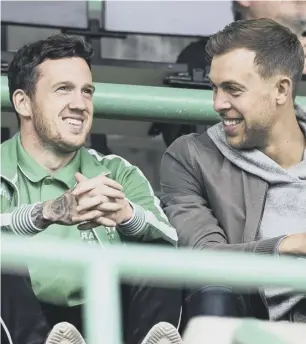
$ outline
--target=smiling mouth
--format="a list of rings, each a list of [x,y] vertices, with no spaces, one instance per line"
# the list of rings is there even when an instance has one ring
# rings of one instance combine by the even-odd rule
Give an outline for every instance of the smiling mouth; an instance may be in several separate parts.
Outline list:
[[[244,120],[242,119],[223,119],[223,123],[225,127],[230,126],[234,126],[239,124]]]
[[[64,122],[69,125],[76,128],[81,128],[83,124],[84,120],[72,118],[67,118],[69,117],[62,119],[63,121]]]

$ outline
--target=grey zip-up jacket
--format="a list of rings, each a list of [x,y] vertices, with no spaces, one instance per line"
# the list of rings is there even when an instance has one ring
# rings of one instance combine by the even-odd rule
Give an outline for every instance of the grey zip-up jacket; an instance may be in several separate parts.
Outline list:
[[[209,248],[227,250],[231,250],[267,254],[275,254],[280,241],[284,236],[260,240],[257,240],[268,188],[268,183],[260,178],[244,171],[233,164],[221,154],[209,136],[205,134],[192,134],[180,137],[168,149],[164,155],[161,165],[161,182],[162,194],[161,199],[164,210],[170,222],[177,230],[180,246],[186,246],[199,249]]]

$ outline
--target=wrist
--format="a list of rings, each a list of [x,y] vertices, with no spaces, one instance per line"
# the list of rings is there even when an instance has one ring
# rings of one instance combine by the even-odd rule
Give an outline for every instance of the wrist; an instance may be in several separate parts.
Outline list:
[[[42,203],[42,220],[47,223],[51,224],[52,223],[56,223],[56,218],[55,220],[54,212],[50,211],[52,210],[52,207],[53,201],[51,200]]]
[[[301,251],[301,244],[303,241],[300,235],[299,234],[295,234],[293,235],[289,235],[285,237],[280,241],[278,249],[280,254],[292,254],[290,255],[299,254]]]
[[[44,203],[38,203],[32,208],[31,213],[31,221],[34,227],[41,229],[45,229],[53,222],[44,217]]]
[[[132,219],[135,215],[135,213],[134,209],[130,203],[126,200],[126,204],[125,209],[123,221],[120,223],[122,224],[126,223],[132,220]]]
[[[140,234],[146,225],[146,219],[145,210],[140,206],[136,204],[131,202],[131,206],[133,210],[133,215],[128,222],[123,222],[117,226],[117,228],[120,232],[126,236],[136,236]]]

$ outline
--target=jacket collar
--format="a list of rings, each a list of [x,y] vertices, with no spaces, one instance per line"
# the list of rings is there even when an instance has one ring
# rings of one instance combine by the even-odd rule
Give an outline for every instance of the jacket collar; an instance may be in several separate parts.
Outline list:
[[[17,176],[17,171],[18,167],[17,162],[17,153],[18,137],[20,134],[19,132],[10,139],[1,144],[0,148],[1,150],[1,175],[12,183],[15,184]],[[81,173],[88,178],[92,178],[102,173],[108,176],[111,172],[103,163],[103,156],[93,150],[89,150],[83,146],[80,150],[81,162]]]
[[[10,139],[1,144],[1,175],[13,183],[16,181],[17,169],[17,146],[19,132]]]

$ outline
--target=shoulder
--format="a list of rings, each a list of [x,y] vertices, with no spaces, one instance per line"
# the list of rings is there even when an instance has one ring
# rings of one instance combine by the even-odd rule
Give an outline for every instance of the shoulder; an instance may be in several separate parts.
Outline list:
[[[193,155],[196,153],[216,154],[220,154],[219,150],[211,139],[206,132],[201,134],[194,133],[182,136],[175,140],[168,148],[166,152],[171,153],[178,154],[176,153],[182,154]]]
[[[118,165],[122,165],[124,167],[132,167],[132,165],[125,159],[120,156],[114,154],[104,155],[100,153],[93,149],[88,149],[87,151],[92,158],[92,159],[101,164],[102,164],[106,167],[118,167]]]
[[[100,166],[104,172],[109,173],[110,178],[115,180],[120,183],[123,183],[128,181],[135,180],[146,179],[142,171],[136,166],[131,164],[129,161],[118,155],[112,154],[108,155],[104,155],[92,149],[89,149],[88,152],[91,157],[94,161],[94,162]]]
[[[168,148],[163,157],[162,162],[162,167],[164,171],[181,166],[188,171],[194,173],[198,171],[199,175],[212,173],[212,174],[221,169],[225,159],[207,133],[201,134],[190,134],[180,137]]]

